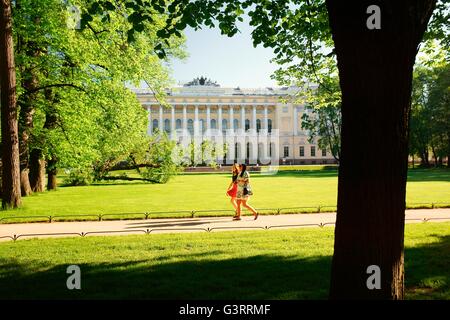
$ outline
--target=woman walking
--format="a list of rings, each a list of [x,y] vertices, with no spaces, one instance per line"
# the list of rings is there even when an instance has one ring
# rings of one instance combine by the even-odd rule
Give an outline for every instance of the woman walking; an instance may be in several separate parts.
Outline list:
[[[235,210],[235,217],[237,214],[237,201],[236,197],[237,193],[237,180],[239,173],[239,165],[235,163],[232,167],[232,180],[229,186],[228,187],[227,192],[226,194],[231,197],[230,201],[233,206]]]
[[[240,216],[241,212],[241,204],[246,208],[253,213],[255,221],[258,217],[258,212],[251,206],[247,203],[250,195],[254,194],[252,193],[249,180],[250,176],[246,169],[246,165],[241,163],[240,170],[240,174],[238,175],[237,182],[237,211],[236,215],[232,220],[241,220]]]

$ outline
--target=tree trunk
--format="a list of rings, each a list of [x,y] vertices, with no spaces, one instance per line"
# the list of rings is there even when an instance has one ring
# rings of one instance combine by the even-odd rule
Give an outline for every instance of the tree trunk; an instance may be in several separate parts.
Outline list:
[[[431,147],[434,163],[434,167],[437,167],[438,164],[436,151],[434,145],[431,145]]]
[[[1,98],[1,119],[2,141],[2,160],[3,164],[2,177],[3,192],[2,199],[2,208],[14,208],[21,205],[20,170],[19,157],[18,126],[16,102],[16,77],[14,61],[14,54],[12,32],[11,5],[11,0],[0,0],[0,76]]]
[[[374,1],[338,1],[326,0],[337,59],[342,93],[342,134],[338,186],[338,204],[331,278],[330,299],[402,299],[404,295],[404,267],[403,252],[406,182],[408,162],[408,127],[413,67],[418,46],[435,5],[435,0],[412,1],[408,0],[387,0],[375,1],[381,10],[381,29],[369,30],[365,21],[371,15],[365,12]],[[368,268],[371,264],[380,267],[381,289],[369,289],[367,282],[372,273],[368,274]],[[380,149],[389,156],[379,157]]]
[[[30,195],[32,191],[30,187],[29,174],[29,143],[30,135],[33,125],[33,116],[35,111],[34,106],[34,102],[37,96],[33,93],[29,94],[24,92],[22,101],[19,100],[20,110],[20,115],[19,119],[20,127],[19,126],[20,132],[19,151],[21,176],[22,196],[26,196]],[[37,87],[37,82],[36,78],[30,70],[26,70],[22,86],[26,90],[32,90]]]
[[[46,111],[46,119],[44,125],[44,129],[51,130],[57,127],[57,121],[58,117],[54,105],[58,102],[54,95],[52,89],[48,88],[43,91],[46,99],[49,103],[48,107]],[[57,186],[57,166],[58,160],[55,154],[52,154],[50,159],[47,164],[47,190],[56,190]]]
[[[31,194],[32,193],[32,189],[30,184],[29,175],[29,169],[27,168],[23,169],[25,170],[21,170],[20,174],[21,186],[21,195],[23,196],[27,196]]]
[[[45,162],[42,158],[42,151],[39,149],[33,149],[30,153],[30,184],[33,192],[43,192],[45,187]]]
[[[57,161],[56,157],[51,157],[53,158],[49,160],[47,164],[47,190],[56,190],[57,186]]]

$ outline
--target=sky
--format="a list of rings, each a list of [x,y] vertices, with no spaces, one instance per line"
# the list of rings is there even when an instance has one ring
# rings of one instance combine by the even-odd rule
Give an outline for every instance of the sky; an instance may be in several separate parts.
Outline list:
[[[185,30],[186,40],[186,50],[189,56],[185,61],[175,60],[171,62],[172,76],[178,84],[186,83],[197,77],[204,76],[216,82],[222,87],[258,88],[269,87],[277,87],[276,81],[271,79],[270,76],[278,67],[274,64],[270,63],[270,59],[274,57],[273,50],[262,46],[254,48],[252,43],[251,34],[252,28],[246,23],[242,23],[238,25],[241,32],[230,38],[220,34],[219,28],[211,29],[205,27],[201,30],[196,31],[190,28]]]

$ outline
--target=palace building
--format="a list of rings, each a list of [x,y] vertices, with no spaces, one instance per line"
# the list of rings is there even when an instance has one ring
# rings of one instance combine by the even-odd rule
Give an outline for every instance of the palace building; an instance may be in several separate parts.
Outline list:
[[[173,139],[188,141],[202,141],[206,139],[221,144],[225,143],[229,146],[223,159],[216,159],[223,164],[231,164],[235,162],[245,162],[251,164],[333,164],[335,160],[329,151],[319,149],[317,143],[308,143],[308,133],[301,128],[302,116],[305,111],[304,105],[290,104],[287,99],[298,91],[297,87],[268,88],[260,89],[222,88],[216,83],[202,77],[193,80],[183,86],[170,88],[167,92],[167,101],[170,107],[162,106],[149,89],[135,89],[139,101],[148,113],[148,135],[164,132]]]

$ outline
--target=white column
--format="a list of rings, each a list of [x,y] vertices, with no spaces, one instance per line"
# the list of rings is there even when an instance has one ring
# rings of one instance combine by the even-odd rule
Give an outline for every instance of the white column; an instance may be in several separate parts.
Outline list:
[[[175,107],[174,104],[171,108],[171,134],[173,135],[175,132],[175,127],[176,129],[175,122]]]
[[[294,119],[293,130],[293,134],[296,135],[298,134],[298,113],[297,108],[296,106],[292,107],[295,109],[293,111],[294,115]]]
[[[206,130],[210,129],[210,124],[211,120],[210,115],[210,107],[208,104],[206,111]]]
[[[160,104],[159,111],[159,131],[162,132],[163,132],[163,108]]]
[[[252,129],[256,130],[255,131],[256,133],[257,125],[257,120],[256,105],[254,105],[252,109]]]
[[[232,105],[230,105],[229,108],[229,127],[234,134],[234,109]]]
[[[185,104],[183,107],[183,121],[182,126],[183,130],[187,130],[187,107]]]
[[[267,133],[268,131],[268,106],[264,106],[264,128],[266,131]]]
[[[198,105],[195,105],[194,114],[194,136],[198,136],[199,134],[199,124],[198,109]]]
[[[245,108],[243,104],[241,107],[241,129],[245,130]]]
[[[152,123],[151,110],[151,106],[149,106],[147,107],[148,117],[148,124],[147,135],[151,135],[152,133]]]
[[[220,132],[222,132],[222,106],[218,106],[218,125],[217,127]]]

